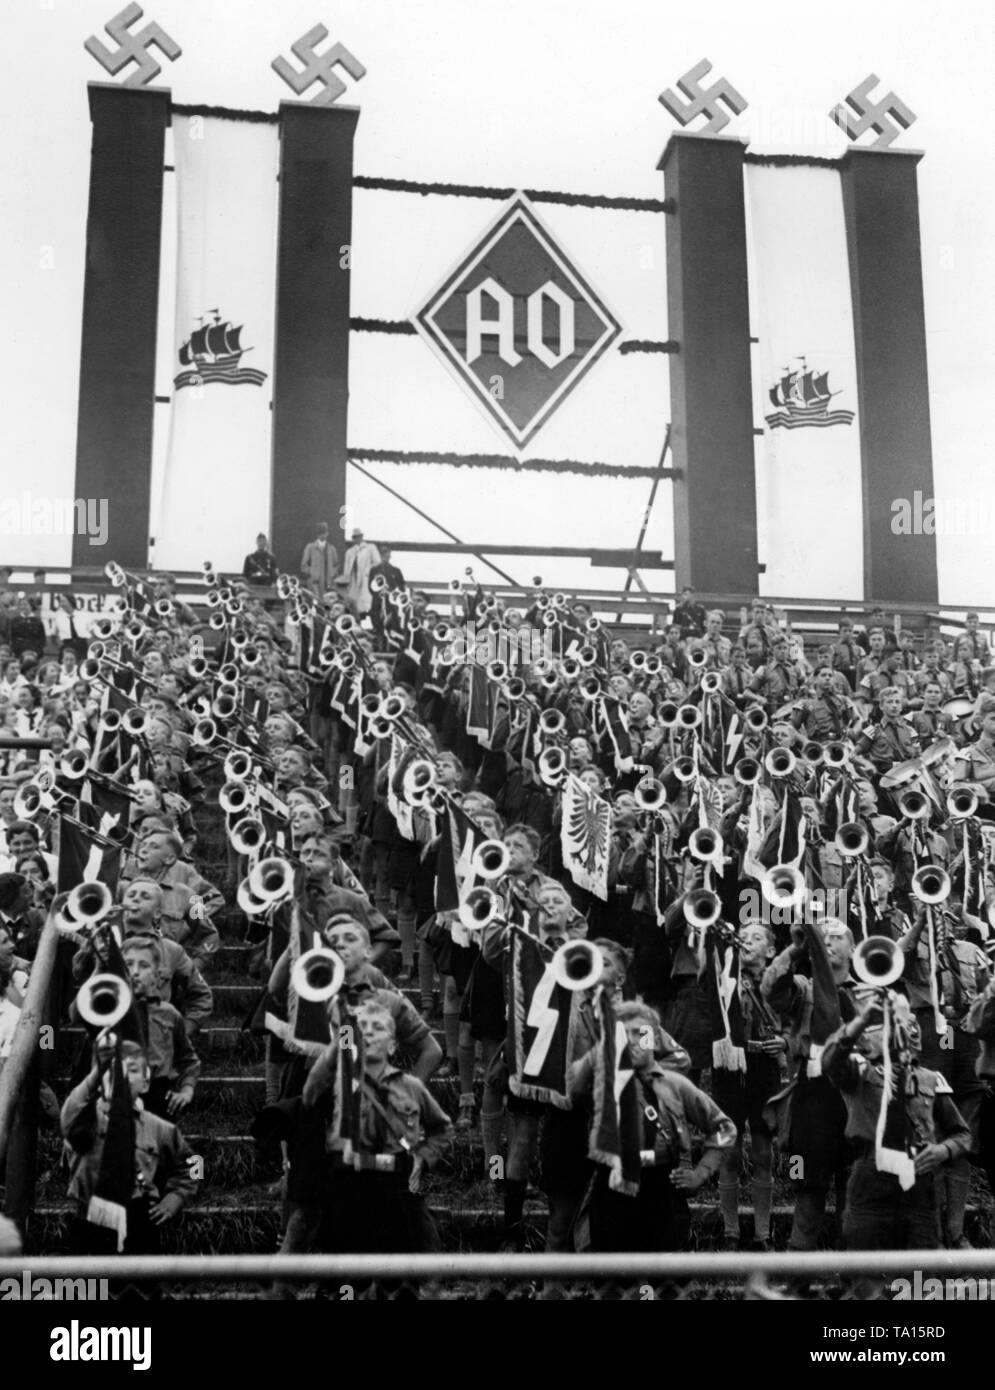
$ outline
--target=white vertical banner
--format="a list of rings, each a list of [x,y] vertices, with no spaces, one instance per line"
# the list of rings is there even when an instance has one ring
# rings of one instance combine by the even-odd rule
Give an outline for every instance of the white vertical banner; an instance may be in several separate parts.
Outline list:
[[[197,569],[208,559],[219,569],[239,570],[259,531],[268,532],[270,517],[272,389],[276,284],[278,139],[276,124],[177,114],[173,120],[178,232],[175,323],[168,450],[158,508],[153,514],[152,561],[156,568]]]
[[[763,592],[785,597],[863,598],[863,509],[854,327],[840,174],[836,168],[809,165],[771,166],[750,163],[746,167],[753,291],[752,320],[759,340],[760,396],[764,433],[758,461],[759,530],[765,539]]]

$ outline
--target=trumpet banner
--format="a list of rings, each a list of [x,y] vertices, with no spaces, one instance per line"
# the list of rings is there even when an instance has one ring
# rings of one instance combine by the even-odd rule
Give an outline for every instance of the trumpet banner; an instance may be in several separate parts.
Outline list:
[[[257,532],[269,530],[272,381],[275,323],[278,140],[276,125],[204,116],[173,115],[178,223],[176,298],[168,446],[158,512],[153,516],[154,562],[157,568],[198,569],[206,558],[221,568],[239,570]]]
[[[566,1092],[566,1073],[571,1054],[571,1033],[575,992],[566,989],[557,982],[550,964],[550,953],[540,946],[538,939],[515,927],[511,927],[506,959],[508,1011],[506,1050],[510,1089],[513,1095],[542,1102],[563,1109],[572,1107]]]
[[[781,167],[749,163],[746,172],[751,258],[752,323],[757,338],[760,414],[764,427],[757,460],[759,535],[766,593],[804,597],[863,597],[863,547],[852,538],[863,536],[862,480],[854,323],[840,170],[830,166],[804,165]]]
[[[563,793],[561,844],[564,863],[575,883],[603,900],[608,897],[608,873],[612,826],[612,814],[610,804],[571,773],[567,776]]]

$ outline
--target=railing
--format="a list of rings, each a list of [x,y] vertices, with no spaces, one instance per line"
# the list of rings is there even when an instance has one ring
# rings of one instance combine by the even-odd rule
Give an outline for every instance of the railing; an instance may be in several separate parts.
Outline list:
[[[207,1296],[225,1296],[217,1286],[233,1285],[257,1291],[277,1283],[288,1293],[316,1283],[330,1288],[340,1297],[349,1297],[372,1281],[387,1286],[388,1296],[403,1289],[431,1298],[534,1297],[538,1293],[563,1297],[636,1300],[659,1297],[708,1298],[707,1285],[724,1281],[726,1296],[784,1297],[770,1289],[770,1281],[788,1281],[795,1297],[806,1286],[872,1281],[888,1291],[896,1279],[990,1279],[995,1272],[994,1251],[895,1251],[787,1252],[758,1255],[702,1252],[585,1254],[335,1255],[230,1255],[79,1257],[11,1257],[0,1259],[0,1279],[109,1280],[120,1286],[154,1283],[161,1295],[169,1285],[184,1289],[200,1285]]]

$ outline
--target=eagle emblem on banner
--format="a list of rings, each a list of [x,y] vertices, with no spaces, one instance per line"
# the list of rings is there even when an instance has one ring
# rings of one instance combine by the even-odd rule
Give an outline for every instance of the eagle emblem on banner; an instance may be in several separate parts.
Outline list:
[[[229,384],[254,384],[261,387],[268,374],[255,368],[241,367],[241,360],[244,354],[254,349],[241,345],[241,336],[244,325],[236,326],[221,317],[219,310],[214,309],[200,319],[200,324],[180,347],[178,356],[181,365],[186,368],[174,380],[174,387],[178,390],[186,386],[198,386],[214,382]],[[213,315],[213,321],[207,322],[209,315]]]
[[[575,883],[607,901],[609,856],[612,825],[611,805],[571,773],[567,778],[563,795],[561,839],[563,859]]]
[[[805,357],[800,357],[801,367],[796,370],[784,367],[780,378],[768,391],[770,401],[776,408],[775,412],[764,417],[771,430],[781,427],[789,429],[811,426],[823,428],[836,425],[851,425],[854,418],[854,411],[844,409],[829,410],[830,401],[841,392],[829,390],[829,371],[822,372],[808,368]]]

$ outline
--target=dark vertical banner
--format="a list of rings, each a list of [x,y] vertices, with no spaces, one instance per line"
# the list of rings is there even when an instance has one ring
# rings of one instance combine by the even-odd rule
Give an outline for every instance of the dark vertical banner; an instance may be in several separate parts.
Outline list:
[[[285,102],[280,104],[280,190],[273,414],[272,547],[282,568],[297,570],[304,547],[319,520],[328,521],[341,561],[344,543],[338,525],[345,501],[348,387],[353,155],[358,109]]]
[[[667,219],[667,273],[669,336],[678,346],[670,358],[673,463],[680,473],[674,484],[676,585],[691,584],[701,592],[756,593],[758,567],[745,206],[743,168],[745,144],[737,139],[681,133],[671,136],[658,167],[664,171],[665,197],[676,205]]]
[[[895,533],[892,526],[895,503],[906,498],[914,509],[914,493],[920,491],[924,500],[934,497],[917,181],[918,152],[850,148],[841,163],[856,347],[863,487],[865,598],[935,603],[938,597],[935,535]]]
[[[110,84],[88,85],[92,135],[84,292],[75,489],[77,499],[107,499],[108,535],[100,551],[91,546],[86,535],[74,536],[73,565],[102,565],[109,556],[128,567],[146,565],[150,499],[165,128],[170,120],[170,93],[164,89],[126,89]]]

